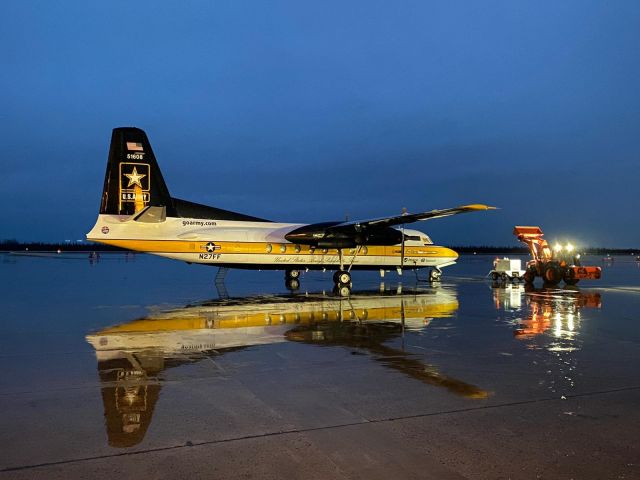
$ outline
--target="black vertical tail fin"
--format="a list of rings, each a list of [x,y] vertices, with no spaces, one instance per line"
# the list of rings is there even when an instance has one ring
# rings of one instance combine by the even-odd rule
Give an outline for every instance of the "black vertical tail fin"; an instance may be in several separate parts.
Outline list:
[[[147,136],[143,130],[131,127],[121,127],[113,130],[100,210],[100,214],[131,215],[138,212],[147,206],[165,206],[168,213],[174,209],[172,200],[159,168]]]

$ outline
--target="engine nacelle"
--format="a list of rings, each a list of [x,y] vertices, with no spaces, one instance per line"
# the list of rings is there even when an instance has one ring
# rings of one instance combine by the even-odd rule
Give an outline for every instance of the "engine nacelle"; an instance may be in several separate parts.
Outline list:
[[[336,231],[329,228],[341,222],[329,222],[304,226],[292,231],[285,235],[285,239],[293,243],[312,246],[322,248],[351,248],[361,245],[375,245],[388,246],[400,244],[402,241],[402,232],[390,227],[363,230],[357,233]]]

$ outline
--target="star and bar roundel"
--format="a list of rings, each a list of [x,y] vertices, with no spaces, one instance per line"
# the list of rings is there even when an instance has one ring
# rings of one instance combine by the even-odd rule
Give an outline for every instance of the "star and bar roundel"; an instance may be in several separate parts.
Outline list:
[[[214,243],[210,241],[211,242],[209,242],[200,248],[202,248],[206,249],[207,252],[211,253],[215,251],[216,250],[218,250],[222,247]]]

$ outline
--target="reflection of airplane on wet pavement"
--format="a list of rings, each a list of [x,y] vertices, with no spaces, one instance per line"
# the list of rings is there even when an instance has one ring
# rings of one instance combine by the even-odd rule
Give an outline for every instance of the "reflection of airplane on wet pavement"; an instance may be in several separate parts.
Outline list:
[[[398,294],[358,292],[347,298],[319,294],[315,295],[257,297],[209,302],[162,312],[124,324],[107,328],[86,337],[96,351],[109,440],[111,446],[125,447],[135,445],[143,439],[150,422],[160,392],[162,372],[173,367],[257,345],[268,345],[287,341],[345,348],[369,355],[381,365],[430,385],[442,387],[454,394],[470,398],[485,398],[487,393],[479,388],[439,373],[436,367],[422,363],[417,356],[388,344],[406,332],[427,327],[433,318],[449,317],[457,311],[458,303],[454,291],[439,289]]]
[[[552,330],[558,336],[564,332],[570,336],[578,328],[580,319],[580,310],[584,308],[601,308],[601,294],[597,292],[583,292],[574,287],[561,289],[553,288],[535,288],[531,286],[517,285],[500,285],[494,284],[493,293],[494,303],[497,309],[512,310],[521,310],[523,297],[528,309],[526,318],[520,320],[518,328],[514,331],[514,335],[519,338],[524,338],[540,334]]]

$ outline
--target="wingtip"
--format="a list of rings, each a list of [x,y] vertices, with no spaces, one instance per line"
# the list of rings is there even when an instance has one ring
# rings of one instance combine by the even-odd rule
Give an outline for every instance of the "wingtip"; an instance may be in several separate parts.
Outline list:
[[[490,206],[482,204],[471,204],[473,205],[468,205],[463,208],[465,208],[471,210],[495,210],[499,209],[498,207]]]

